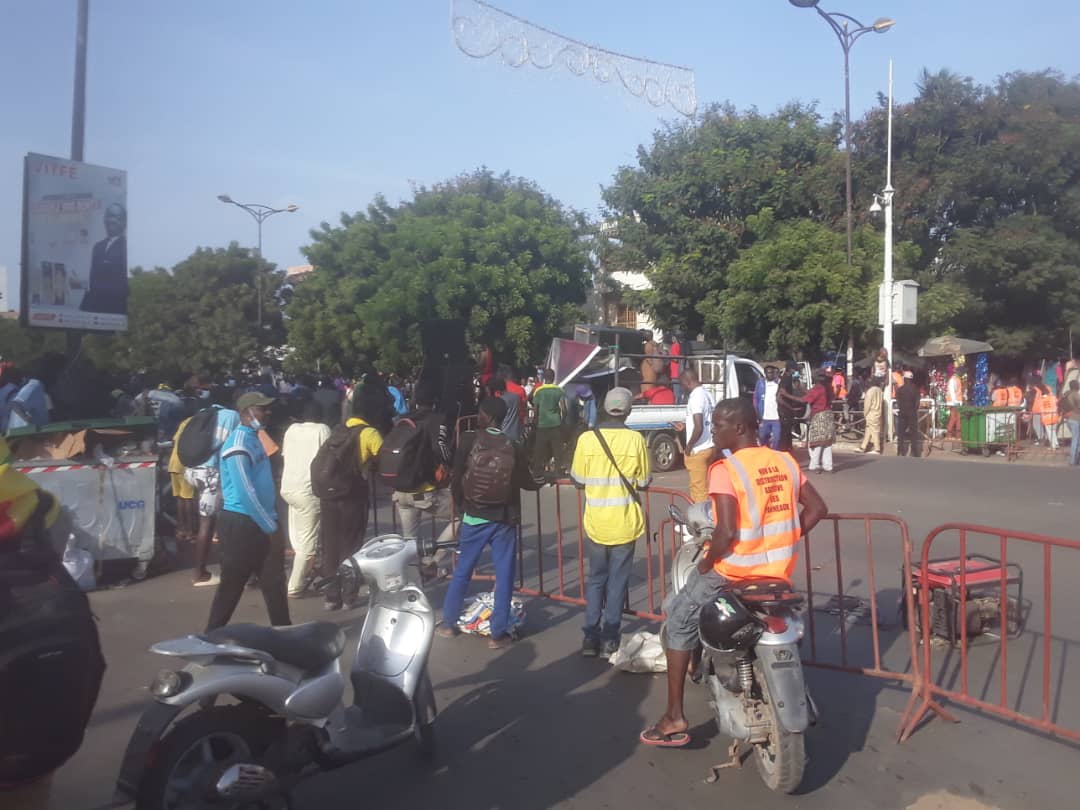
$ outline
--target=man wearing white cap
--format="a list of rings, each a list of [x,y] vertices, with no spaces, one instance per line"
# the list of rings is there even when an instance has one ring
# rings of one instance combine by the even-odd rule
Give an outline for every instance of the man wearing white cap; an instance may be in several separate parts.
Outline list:
[[[651,477],[647,447],[641,434],[625,427],[625,420],[631,409],[633,396],[627,388],[613,388],[604,399],[604,413],[595,429],[587,431],[579,438],[572,463],[571,478],[578,487],[585,490],[584,529],[586,534],[585,549],[589,559],[589,573],[586,585],[586,607],[582,654],[589,657],[612,654],[619,649],[622,610],[628,589],[636,539],[644,533],[645,526],[639,489],[647,488]]]

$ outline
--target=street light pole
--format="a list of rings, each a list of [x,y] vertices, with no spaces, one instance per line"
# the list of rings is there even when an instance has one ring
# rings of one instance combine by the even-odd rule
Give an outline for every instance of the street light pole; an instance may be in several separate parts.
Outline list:
[[[884,211],[884,259],[881,315],[883,334],[883,347],[894,369],[895,363],[893,356],[893,324],[894,320],[893,299],[893,202],[895,192],[891,180],[892,145],[893,69],[891,59],[889,65],[888,98],[886,185],[880,194],[875,194],[871,212]],[[887,416],[886,437],[891,441],[893,432],[892,407],[892,387],[887,380],[884,393],[885,411]]]
[[[298,210],[298,206],[291,204],[284,208],[278,209],[262,204],[246,204],[235,201],[227,194],[222,194],[217,196],[220,202],[234,205],[248,212],[255,220],[257,224],[257,248],[256,253],[257,261],[256,270],[257,292],[257,318],[258,332],[261,342],[262,334],[262,286],[261,267],[263,258],[262,249],[262,226],[264,221],[272,215],[285,212],[291,213]]]
[[[880,18],[870,25],[865,25],[850,15],[834,12],[827,12],[818,7],[819,0],[788,0],[793,5],[800,8],[813,8],[825,21],[836,36],[843,51],[844,63],[844,86],[845,98],[844,121],[845,173],[846,251],[847,264],[851,266],[853,247],[851,121],[850,102],[850,52],[856,41],[867,32],[884,33],[895,25],[895,21],[890,18]],[[849,335],[848,350],[848,375],[853,374],[853,346]]]

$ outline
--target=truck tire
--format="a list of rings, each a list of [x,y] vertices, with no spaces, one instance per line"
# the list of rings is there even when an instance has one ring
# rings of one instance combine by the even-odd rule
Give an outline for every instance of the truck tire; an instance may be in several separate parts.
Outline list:
[[[653,435],[650,441],[650,453],[653,470],[657,472],[668,472],[675,469],[679,466],[681,455],[675,436],[668,432],[660,432]]]

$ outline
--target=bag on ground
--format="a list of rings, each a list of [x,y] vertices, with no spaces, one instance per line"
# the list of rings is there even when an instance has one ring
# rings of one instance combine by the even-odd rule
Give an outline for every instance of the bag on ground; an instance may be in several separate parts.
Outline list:
[[[461,631],[468,634],[483,636],[491,636],[490,619],[494,606],[494,592],[483,592],[476,595],[473,600],[466,604],[458,624]],[[518,637],[521,633],[525,620],[525,611],[524,604],[519,598],[512,598],[510,616],[507,631],[511,636]]]
[[[462,489],[464,497],[467,501],[478,506],[501,506],[509,503],[513,489],[513,475],[515,460],[515,449],[509,438],[502,434],[493,434],[485,430],[477,434],[470,452],[462,482]]]
[[[408,417],[404,417],[397,422],[384,440],[378,455],[379,476],[387,485],[397,491],[408,492],[418,490],[423,484],[434,481],[435,462],[434,455],[429,438],[423,427]]]
[[[339,424],[331,432],[330,436],[320,447],[311,463],[310,470],[311,485],[313,494],[320,499],[339,499],[354,494],[365,482],[359,464],[358,442],[360,435],[367,426],[348,427]]]
[[[204,465],[219,448],[216,441],[217,423],[217,409],[212,407],[203,410],[192,416],[177,441],[177,457],[185,467],[192,468]]]
[[[618,650],[610,657],[609,662],[618,669],[629,672],[640,673],[657,673],[666,671],[666,657],[658,634],[645,631],[639,631],[628,636],[624,636]]]

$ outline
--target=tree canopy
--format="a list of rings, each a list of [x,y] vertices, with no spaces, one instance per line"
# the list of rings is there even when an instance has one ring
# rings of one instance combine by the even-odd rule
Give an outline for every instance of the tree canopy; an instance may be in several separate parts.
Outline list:
[[[362,213],[342,216],[338,228],[324,222],[303,252],[317,269],[298,287],[287,309],[288,341],[293,353],[289,361],[298,368],[337,368],[347,373],[357,370],[365,358],[376,359],[384,369],[403,369],[420,362],[419,322],[429,319],[464,319],[472,342],[488,342],[497,353],[520,364],[544,355],[551,338],[573,323],[585,298],[591,272],[584,217],[567,209],[529,182],[483,169],[436,186],[416,189],[413,199],[394,207],[380,196]]]
[[[619,243],[606,259],[611,268],[644,271],[653,288],[635,296],[661,328],[703,332],[711,339],[733,338],[753,351],[815,352],[835,347],[838,334],[850,328],[866,349],[876,345],[876,291],[881,279],[880,225],[867,212],[873,193],[884,185],[886,145],[885,99],[853,127],[854,214],[858,241],[848,269],[843,242],[830,237],[844,229],[843,161],[838,121],[824,122],[813,106],[790,104],[769,115],[714,105],[696,120],[666,127],[638,152],[637,165],[621,168],[604,194],[607,217],[618,224]],[[894,109],[895,278],[912,277],[921,284],[919,326],[898,328],[897,342],[910,348],[930,334],[951,331],[991,340],[1003,354],[1020,355],[1063,348],[1070,327],[1080,327],[1078,239],[1080,230],[1080,84],[1053,72],[1007,74],[990,88],[945,71],[922,74],[915,99]]]

